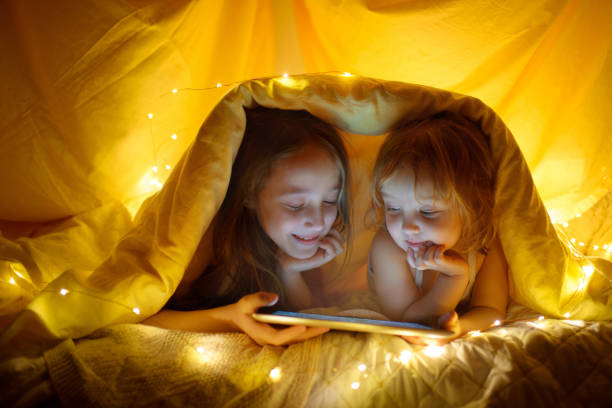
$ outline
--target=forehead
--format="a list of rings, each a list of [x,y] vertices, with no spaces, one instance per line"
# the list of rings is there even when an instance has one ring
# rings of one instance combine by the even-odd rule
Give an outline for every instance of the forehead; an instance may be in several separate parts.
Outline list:
[[[425,200],[430,199],[439,198],[440,194],[436,190],[434,182],[429,171],[420,171],[417,177],[412,169],[404,167],[398,169],[382,183],[381,190],[383,197],[394,198],[405,198],[406,194],[415,198]]]
[[[266,181],[264,188],[268,190],[272,189],[279,194],[285,194],[294,192],[313,191],[326,191],[340,188],[340,171],[334,158],[329,152],[322,147],[313,143],[308,143],[291,153],[278,159],[271,167],[270,172]]]

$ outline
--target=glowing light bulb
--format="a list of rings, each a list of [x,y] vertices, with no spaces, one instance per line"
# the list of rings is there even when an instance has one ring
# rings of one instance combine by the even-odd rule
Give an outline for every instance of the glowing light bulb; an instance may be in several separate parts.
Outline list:
[[[494,324],[493,322],[494,326],[499,326],[501,325],[501,321],[499,320],[495,320]]]
[[[12,276],[9,281],[10,284],[15,285],[16,285],[16,282]]]
[[[596,250],[600,249],[599,248],[599,246],[598,245],[594,245],[593,249]]]
[[[569,318],[570,317],[570,313],[568,312],[563,315],[565,318]]]
[[[563,222],[562,226],[563,224],[563,227],[567,228],[569,224],[567,222]]]
[[[588,265],[583,265],[582,268],[584,274],[587,279],[594,273],[594,266],[591,264],[586,264]]]
[[[342,76],[346,77],[350,77],[354,76],[352,74],[348,72],[343,72],[345,73],[341,74]]]
[[[152,169],[153,172],[158,172],[158,166],[153,166]]]
[[[576,219],[577,218],[581,217],[581,213],[577,213],[576,215]]]
[[[223,85],[221,83],[217,83],[216,86],[218,88],[219,88]]]
[[[168,164],[164,167],[168,170],[172,169],[171,168],[171,165]]]
[[[409,361],[412,356],[412,352],[408,350],[404,350],[400,353],[399,360],[404,364],[408,364]]]
[[[571,238],[570,241],[571,243],[575,243],[576,241],[576,239],[575,238]]]
[[[278,381],[281,377],[281,372],[280,368],[276,367],[277,368],[274,368],[270,371],[269,376],[272,381]]]
[[[64,296],[69,293],[69,290],[68,290],[64,288],[63,287],[60,291],[60,293],[63,297]]]
[[[172,93],[176,94],[177,92],[178,94],[178,89],[174,88],[173,90],[172,88]]]
[[[154,115],[153,113],[148,113],[148,117],[149,119],[153,119]]]
[[[606,244],[604,244],[603,247],[603,249],[608,249],[608,245]]]
[[[177,135],[176,134],[172,134],[171,137],[171,139],[176,140],[177,140]]]
[[[538,319],[540,321],[542,321],[544,318],[544,316],[539,316]]]
[[[470,331],[470,335],[473,337],[477,337],[481,335],[482,333],[481,334],[480,330],[476,330],[471,332]]]
[[[429,345],[431,346],[427,346],[424,350],[424,352],[427,356],[434,357],[438,357],[442,355],[444,351],[444,347],[442,346],[437,346]]]
[[[358,370],[363,372],[364,371],[366,370],[367,366],[364,364],[359,364],[358,366]]]
[[[585,245],[584,242],[579,242],[579,246],[584,246]]]
[[[14,271],[17,276],[23,279],[24,279],[23,275],[20,273],[16,271]]]
[[[284,78],[288,78],[288,74],[286,73],[285,73],[281,76]]]
[[[203,354],[204,350],[204,347],[200,346],[199,345],[196,349],[199,354]]]
[[[136,307],[132,309],[133,313],[137,314],[135,315],[140,315],[141,312],[139,308]]]
[[[351,388],[354,390],[355,390],[359,389],[360,385],[360,383],[358,382],[354,382],[351,384]]]

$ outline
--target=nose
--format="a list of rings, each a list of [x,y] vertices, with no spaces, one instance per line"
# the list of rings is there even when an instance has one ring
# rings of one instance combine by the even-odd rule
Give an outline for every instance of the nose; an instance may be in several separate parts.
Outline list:
[[[323,212],[320,206],[309,206],[307,211],[305,215],[305,223],[304,221],[305,226],[315,229],[322,228],[325,226],[325,222]]]
[[[403,220],[402,221],[402,230],[403,232],[408,234],[412,234],[420,232],[420,227],[419,225],[414,218],[414,217],[409,216],[405,216]]]

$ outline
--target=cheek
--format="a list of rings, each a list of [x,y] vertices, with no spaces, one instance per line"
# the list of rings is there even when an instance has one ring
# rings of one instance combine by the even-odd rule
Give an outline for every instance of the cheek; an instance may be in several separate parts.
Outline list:
[[[324,208],[324,216],[323,214],[325,224],[330,227],[335,221],[338,215],[337,208],[336,206],[332,206]]]

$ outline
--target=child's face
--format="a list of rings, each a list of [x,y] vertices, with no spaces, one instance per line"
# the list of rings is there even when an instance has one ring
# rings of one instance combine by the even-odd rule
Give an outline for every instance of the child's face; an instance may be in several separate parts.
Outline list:
[[[436,196],[433,182],[427,174],[420,174],[416,187],[414,173],[410,170],[402,169],[395,172],[382,186],[382,197],[384,202],[386,226],[389,233],[400,248],[406,252],[409,248],[416,250],[423,246],[442,245],[448,249],[454,248],[461,234],[461,222],[458,212],[455,208]]]
[[[307,144],[294,154],[280,159],[273,164],[268,178],[256,197],[255,208],[260,223],[263,229],[282,251],[294,258],[307,259],[313,256],[319,248],[319,242],[329,232],[337,217],[337,205],[340,189],[340,172],[330,154],[322,148],[313,144]]]

